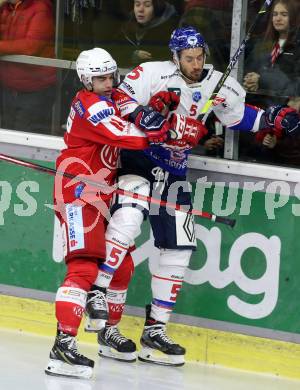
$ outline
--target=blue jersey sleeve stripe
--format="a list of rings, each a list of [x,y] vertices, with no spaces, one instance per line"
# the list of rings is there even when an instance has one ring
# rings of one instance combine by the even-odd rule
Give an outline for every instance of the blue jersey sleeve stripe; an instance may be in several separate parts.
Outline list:
[[[257,117],[258,111],[255,107],[246,105],[245,104],[244,115],[241,121],[237,124],[233,126],[229,126],[230,129],[235,130],[248,132],[252,130],[254,126],[255,121]]]

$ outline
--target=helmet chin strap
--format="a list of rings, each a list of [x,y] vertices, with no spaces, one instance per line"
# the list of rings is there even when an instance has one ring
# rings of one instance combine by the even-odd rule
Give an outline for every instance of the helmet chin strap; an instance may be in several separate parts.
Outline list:
[[[174,52],[173,55],[173,60],[179,72],[179,73],[184,80],[190,83],[196,83],[197,81],[191,79],[184,74],[181,69],[180,64],[179,57],[177,52]],[[204,61],[203,66],[205,63],[206,55],[205,53]],[[200,80],[201,79],[197,80],[200,81]]]

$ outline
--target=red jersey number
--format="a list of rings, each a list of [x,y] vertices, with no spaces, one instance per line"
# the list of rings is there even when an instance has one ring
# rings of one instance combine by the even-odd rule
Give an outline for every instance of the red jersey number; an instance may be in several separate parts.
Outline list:
[[[193,104],[190,109],[189,117],[190,116],[196,116],[197,112],[197,105]]]
[[[171,295],[172,294],[170,298],[171,301],[176,302],[176,299],[179,292],[182,286],[182,284],[173,284],[171,291]]]
[[[119,256],[122,252],[122,250],[118,249],[114,247],[115,248],[112,248],[110,255],[110,259],[107,263],[111,266],[113,267],[116,266],[119,261]]]
[[[136,80],[137,79],[140,77],[140,73],[143,72],[143,68],[141,66],[137,66],[136,68],[132,70],[132,71],[127,77],[132,80]]]

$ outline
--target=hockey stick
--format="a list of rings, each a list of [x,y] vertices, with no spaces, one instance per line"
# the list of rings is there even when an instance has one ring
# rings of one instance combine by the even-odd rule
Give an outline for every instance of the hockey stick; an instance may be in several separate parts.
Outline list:
[[[207,212],[203,212],[199,210],[194,209],[190,210],[185,210],[183,206],[178,205],[178,204],[157,199],[149,196],[145,196],[140,194],[128,191],[119,188],[115,188],[113,192],[117,194],[126,196],[130,197],[134,199],[138,199],[146,202],[156,204],[162,207],[167,207],[183,212],[187,214],[194,215],[199,217],[208,219],[214,222],[217,222],[225,224],[229,226],[234,227],[236,220],[225,217],[221,217]],[[88,180],[86,177],[82,178],[78,176],[73,175],[66,172],[58,171],[52,168],[47,167],[42,165],[36,164],[9,156],[0,154],[0,159],[7,162],[25,167],[49,174],[54,176],[59,175],[72,179],[77,178],[81,182],[85,184],[89,184],[97,188],[101,189],[106,189],[109,187],[107,185]]]
[[[251,35],[258,22],[272,4],[273,0],[265,0],[264,4],[257,14],[245,37],[231,59],[230,62],[223,75],[215,87],[209,99],[202,109],[201,114],[205,114],[202,119],[202,123],[205,124],[208,116],[212,110],[214,103],[217,104],[217,95],[220,90],[237,62],[241,54],[244,50],[247,43],[251,37]]]

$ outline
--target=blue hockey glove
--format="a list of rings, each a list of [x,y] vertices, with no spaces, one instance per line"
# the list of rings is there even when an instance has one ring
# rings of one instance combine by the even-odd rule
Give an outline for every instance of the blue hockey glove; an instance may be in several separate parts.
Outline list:
[[[287,106],[276,105],[274,106],[270,106],[265,112],[265,117],[267,125],[272,129],[273,133],[279,138],[286,136],[292,136],[292,137],[300,135],[300,116],[297,111]]]
[[[150,143],[161,143],[168,139],[168,134],[170,127],[170,125],[163,115],[162,115],[148,106],[139,106],[129,115],[128,120],[136,125],[140,129],[145,132]]]

